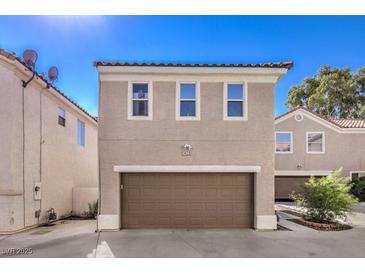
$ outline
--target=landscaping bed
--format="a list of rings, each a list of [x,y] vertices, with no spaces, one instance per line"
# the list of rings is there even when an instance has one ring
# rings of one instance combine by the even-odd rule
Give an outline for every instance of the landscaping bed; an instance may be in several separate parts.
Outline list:
[[[309,221],[302,218],[298,219],[288,219],[288,221],[291,221],[298,224],[303,225],[316,230],[321,231],[339,231],[352,229],[352,227],[350,225],[338,223],[318,223]]]

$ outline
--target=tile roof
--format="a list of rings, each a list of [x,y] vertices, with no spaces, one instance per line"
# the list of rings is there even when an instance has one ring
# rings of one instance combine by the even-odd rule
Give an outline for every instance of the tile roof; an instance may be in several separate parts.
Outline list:
[[[327,118],[323,116],[313,112],[302,106],[298,106],[276,117],[275,120],[277,120],[299,109],[301,109],[311,113],[312,114],[337,126],[341,128],[365,128],[365,119],[343,119]]]
[[[346,128],[365,128],[365,119],[331,119],[332,121],[341,127]]]
[[[289,69],[293,67],[293,62],[289,61],[290,62],[283,62],[261,63],[251,63],[245,64],[241,63],[237,64],[196,64],[188,63],[190,64],[176,63],[162,63],[130,62],[113,62],[97,61],[93,63],[96,66],[138,66],[161,67],[218,67],[218,68],[222,67],[227,68],[225,67],[236,68],[234,67],[241,68],[284,68]]]
[[[36,76],[40,79],[47,85],[50,87],[52,87],[55,91],[61,95],[67,100],[84,113],[92,119],[97,122],[97,119],[89,113],[74,101],[49,82],[43,76],[36,72]],[[23,66],[27,67],[25,63],[14,53],[12,53],[8,52],[3,49],[0,48],[0,55],[12,61],[17,61],[23,65]]]

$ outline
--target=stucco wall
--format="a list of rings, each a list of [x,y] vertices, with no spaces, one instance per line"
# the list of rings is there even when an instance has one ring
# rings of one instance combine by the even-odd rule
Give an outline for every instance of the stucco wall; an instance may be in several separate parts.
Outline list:
[[[272,215],[274,211],[274,152],[274,84],[268,83],[248,83],[248,121],[223,121],[223,82],[201,82],[200,88],[201,104],[201,121],[175,121],[175,114],[176,82],[161,81],[153,82],[153,121],[145,121],[127,120],[127,93],[128,85],[126,81],[112,82],[102,81],[100,85],[99,104],[99,148],[101,180],[101,213],[106,215],[111,214],[120,214],[120,194],[119,185],[120,175],[112,170],[114,165],[260,165],[263,170],[257,175],[256,194],[256,214],[263,215]],[[187,142],[193,146],[192,156],[184,158],[181,154],[181,146]]]
[[[275,170],[297,170],[297,164],[303,165],[300,170],[313,170],[318,171],[322,170],[329,171],[334,170],[343,166],[343,174],[349,176],[351,171],[358,171],[365,170],[365,133],[340,133],[312,120],[304,116],[303,121],[297,122],[293,116],[275,125],[276,131],[293,131],[293,154],[275,154]],[[306,153],[306,131],[323,131],[325,134],[325,154],[310,154]]]
[[[84,115],[78,112],[64,100],[54,96],[52,92],[34,80],[24,89],[24,139],[23,139],[22,88],[21,80],[29,78],[12,65],[0,60],[0,117],[0,155],[2,156],[0,168],[0,225],[0,231],[13,231],[35,225],[45,220],[46,212],[51,207],[55,209],[58,216],[69,214],[72,210],[72,187],[97,187],[98,183],[97,152],[97,125]],[[85,122],[85,148],[77,145],[77,118]],[[58,106],[66,110],[66,128],[58,125]],[[34,190],[35,184],[41,182],[41,200],[34,200]],[[35,216],[35,211],[41,209],[41,217],[39,221]],[[23,185],[23,141],[24,140],[24,188]]]

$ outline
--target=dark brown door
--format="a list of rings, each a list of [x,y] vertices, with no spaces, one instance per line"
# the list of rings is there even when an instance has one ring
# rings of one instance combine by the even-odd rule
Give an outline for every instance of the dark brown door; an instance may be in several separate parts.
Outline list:
[[[131,173],[122,175],[123,192],[122,199],[122,228],[245,228],[252,227],[253,211],[253,174],[202,174],[158,173],[144,174]]]
[[[311,177],[305,176],[276,176],[275,179],[275,199],[289,199],[292,192],[294,192],[300,195],[303,191],[302,187],[304,184]]]

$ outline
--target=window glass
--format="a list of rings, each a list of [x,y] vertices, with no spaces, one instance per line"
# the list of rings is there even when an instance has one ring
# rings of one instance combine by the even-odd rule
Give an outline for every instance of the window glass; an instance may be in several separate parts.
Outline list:
[[[181,101],[180,104],[180,116],[194,116],[196,115],[195,110],[195,101]]]
[[[323,152],[323,134],[321,133],[308,133],[307,137],[308,147],[308,152]]]
[[[148,93],[148,84],[146,83],[133,83],[132,85],[133,89],[132,104],[132,115],[135,116],[148,116],[148,102],[149,98]]]
[[[241,100],[243,99],[243,85],[241,84],[228,84],[228,100],[232,99],[236,99]]]
[[[58,123],[60,125],[64,127],[65,127],[65,110],[60,107],[59,108]]]
[[[85,144],[85,126],[84,122],[83,122],[79,120],[77,122],[77,143],[82,146],[86,145]]]
[[[133,116],[148,116],[148,101],[144,100],[142,101],[138,100],[134,100],[133,103]]]
[[[243,103],[244,101],[244,93],[243,84],[227,84],[227,95],[226,93],[227,99],[226,97],[227,103],[227,111],[226,115],[229,117],[243,117],[244,115]]]
[[[196,93],[195,84],[191,83],[193,84],[181,84],[180,87],[180,99],[196,99]]]
[[[291,152],[291,134],[289,133],[276,133],[276,152]]]
[[[183,83],[181,84],[180,85],[180,117],[195,117],[196,115],[196,84],[192,83]]]
[[[133,84],[133,99],[148,99],[148,84]]]
[[[233,117],[239,117],[243,116],[243,105],[241,101],[228,101],[228,116]]]

